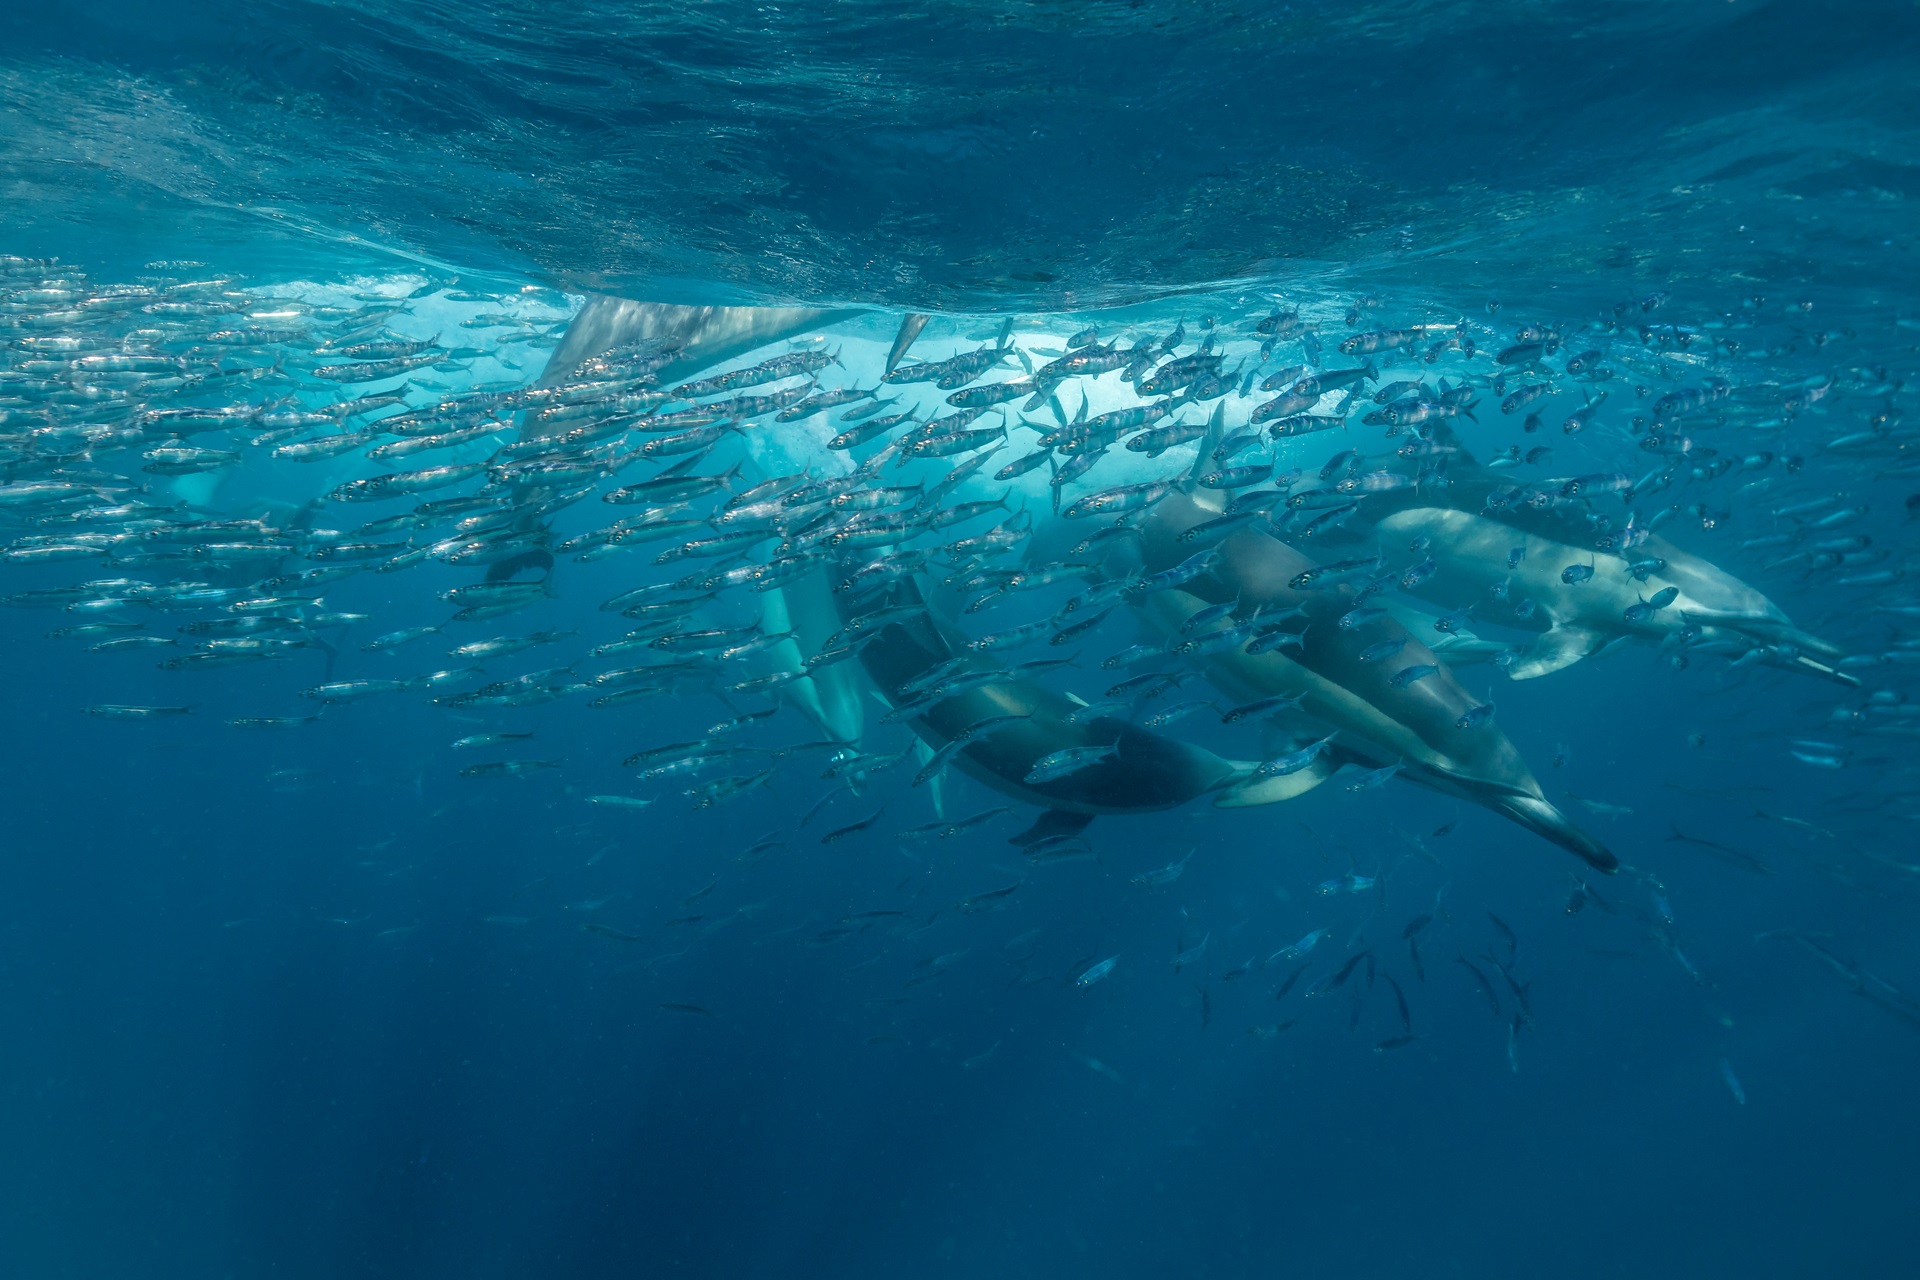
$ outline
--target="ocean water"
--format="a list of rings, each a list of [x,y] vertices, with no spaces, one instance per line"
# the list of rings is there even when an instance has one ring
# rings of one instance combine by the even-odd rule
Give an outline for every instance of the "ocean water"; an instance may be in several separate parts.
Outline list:
[[[1880,1276],[1910,1271],[1920,1025],[1916,379],[1919,18],[1910,4],[976,4],[72,3],[0,11],[0,622],[8,735],[0,944],[0,1266],[8,1276]],[[846,402],[779,420],[803,396],[842,391]]]

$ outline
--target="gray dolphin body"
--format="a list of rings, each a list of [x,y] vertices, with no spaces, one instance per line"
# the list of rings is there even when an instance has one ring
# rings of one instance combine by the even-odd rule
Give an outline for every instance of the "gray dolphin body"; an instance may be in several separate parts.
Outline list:
[[[979,721],[1002,715],[1028,715],[960,749],[954,766],[999,791],[1058,813],[1084,815],[1149,811],[1177,806],[1237,780],[1248,766],[1111,719],[1080,726],[1066,723],[1076,704],[1034,682],[1014,680],[976,688],[938,703],[912,722],[921,739],[936,748]],[[695,373],[758,347],[839,321],[853,312],[804,309],[675,306],[602,296],[589,299],[552,355],[542,382],[555,382],[587,359],[636,340],[660,337],[678,343],[679,355],[660,372],[663,383],[680,373]],[[862,665],[884,694],[894,699],[905,682],[954,656],[963,642],[931,612],[889,628],[862,651]],[[822,573],[768,593],[764,631],[798,633],[773,655],[782,669],[797,669],[805,654],[818,653],[828,622],[826,576]],[[818,667],[785,687],[786,698],[838,741],[857,741],[864,723],[851,667],[839,664]],[[1113,755],[1050,782],[1030,785],[1024,779],[1042,757],[1064,748],[1112,745]],[[1262,791],[1248,804],[1281,799],[1312,786],[1325,771],[1313,771]],[[896,343],[895,361],[926,320],[909,316]],[[1051,829],[1074,830],[1083,822],[1056,821]],[[909,585],[894,588],[896,593],[919,592]]]
[[[586,360],[641,339],[661,339],[673,344],[679,353],[658,372],[662,383],[684,374],[696,373],[765,345],[804,334],[854,315],[854,311],[795,308],[694,306],[644,302],[596,295],[585,304],[552,354],[540,380],[543,386],[561,381]],[[763,593],[761,628],[767,634],[794,633],[794,638],[776,646],[772,656],[777,670],[799,672],[804,658],[839,623],[824,573],[816,573],[801,581]],[[783,685],[782,695],[828,736],[842,742],[857,742],[864,728],[860,693],[852,672],[843,666],[822,668]]]
[[[1156,811],[1174,807],[1242,780],[1250,766],[1107,717],[1076,725],[1066,719],[1078,708],[1071,699],[1028,680],[1009,679],[974,688],[934,703],[912,721],[913,728],[929,746],[940,747],[970,727],[997,716],[1022,716],[962,746],[952,760],[954,767],[998,791],[1059,814],[1086,815]],[[866,672],[888,701],[898,705],[911,700],[904,686],[960,653],[964,641],[930,609],[886,627],[859,655]],[[1036,763],[1049,754],[1067,748],[1110,747],[1113,753],[1068,775],[1032,785],[1024,781]],[[1292,787],[1269,789],[1259,803],[1282,799],[1310,787],[1322,774],[1290,780]],[[917,586],[907,581],[893,587],[890,604],[925,603]],[[1043,821],[1035,832],[1077,830],[1085,821]]]
[[[663,386],[682,375],[697,372],[762,346],[818,329],[858,314],[855,310],[835,309],[676,305],[598,295],[590,298],[577,314],[550,358],[541,383],[556,381],[586,360],[622,345],[644,339],[663,339],[677,344],[678,354],[658,372]]]
[[[1446,485],[1384,494],[1365,499],[1354,526],[1365,523],[1377,546],[1399,549],[1422,537],[1437,570],[1413,592],[1447,608],[1473,604],[1480,619],[1543,634],[1507,671],[1516,680],[1552,673],[1624,639],[1660,643],[1689,627],[1698,628],[1700,643],[1726,641],[1761,647],[1765,661],[1853,686],[1860,682],[1823,660],[1839,655],[1838,647],[1797,629],[1783,611],[1756,588],[1657,535],[1646,536],[1628,553],[1594,547],[1594,530],[1581,516],[1589,509],[1583,500],[1545,506],[1488,502],[1510,486],[1473,466]],[[1633,608],[1669,585],[1679,593],[1668,607],[1650,611]],[[1592,566],[1591,577],[1570,583],[1561,576],[1573,566]],[[1632,561],[1662,561],[1641,579],[1629,572]],[[1525,599],[1534,603],[1534,616],[1522,619],[1514,609]],[[1510,603],[1501,605],[1491,591],[1506,581]]]
[[[1342,749],[1350,759],[1378,766],[1404,761],[1407,781],[1473,801],[1502,814],[1603,870],[1616,870],[1618,859],[1551,804],[1510,740],[1493,722],[1461,727],[1461,717],[1480,704],[1433,653],[1388,613],[1347,628],[1338,621],[1353,608],[1351,588],[1297,591],[1291,581],[1316,562],[1271,534],[1242,529],[1218,543],[1211,569],[1181,590],[1152,592],[1136,604],[1142,617],[1168,636],[1203,605],[1238,600],[1245,611],[1279,616],[1300,608],[1307,619],[1300,644],[1253,655],[1238,648],[1198,660],[1211,681],[1246,699],[1299,693],[1303,712],[1340,732]],[[1215,491],[1181,491],[1160,501],[1141,525],[1140,551],[1147,573],[1162,571],[1190,557],[1194,547],[1179,541],[1180,533],[1220,514],[1224,503]],[[1360,654],[1386,641],[1403,641],[1405,646],[1388,660],[1365,661]],[[1394,673],[1425,664],[1437,669],[1424,677],[1395,686]]]

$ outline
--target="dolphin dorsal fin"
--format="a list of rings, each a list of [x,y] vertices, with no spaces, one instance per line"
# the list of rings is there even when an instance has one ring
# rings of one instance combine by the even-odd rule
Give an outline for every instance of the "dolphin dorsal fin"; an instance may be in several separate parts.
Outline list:
[[[1195,482],[1211,468],[1212,453],[1224,437],[1224,417],[1225,401],[1218,402],[1208,423],[1207,432],[1201,443],[1193,465],[1189,470],[1188,481]]]

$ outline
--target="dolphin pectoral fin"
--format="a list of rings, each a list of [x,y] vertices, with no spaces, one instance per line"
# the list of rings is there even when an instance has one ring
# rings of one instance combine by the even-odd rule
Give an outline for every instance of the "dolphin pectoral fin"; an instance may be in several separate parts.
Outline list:
[[[1497,796],[1486,796],[1483,801],[1548,840],[1572,852],[1600,871],[1611,873],[1619,869],[1618,858],[1591,836],[1576,826],[1550,802],[1538,796],[1515,792]]]
[[[1009,843],[1024,847],[1053,836],[1076,836],[1093,821],[1094,814],[1056,810],[1047,810],[1028,828],[1009,839]]]
[[[1631,643],[1633,637],[1624,634],[1609,638],[1589,656],[1604,657],[1621,649]]]
[[[1294,773],[1271,778],[1253,779],[1229,785],[1215,797],[1214,806],[1220,808],[1254,807],[1289,800],[1316,788],[1340,768],[1340,762],[1324,756],[1307,767]],[[1249,764],[1245,768],[1250,773],[1253,766]]]
[[[1557,671],[1597,652],[1607,644],[1609,637],[1599,631],[1562,624],[1557,624],[1536,640],[1519,660],[1508,669],[1508,677],[1517,680],[1534,678]]]

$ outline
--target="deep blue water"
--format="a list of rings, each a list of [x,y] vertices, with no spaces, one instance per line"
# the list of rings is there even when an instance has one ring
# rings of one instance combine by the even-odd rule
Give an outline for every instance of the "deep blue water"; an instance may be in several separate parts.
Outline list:
[[[1285,804],[1097,817],[1087,858],[1036,865],[1005,839],[1039,809],[950,775],[946,818],[1007,804],[1018,813],[951,839],[897,837],[936,816],[911,760],[826,803],[825,753],[785,757],[765,785],[703,811],[620,761],[773,702],[708,687],[596,709],[588,691],[517,709],[449,709],[417,690],[337,704],[300,729],[248,733],[224,719],[313,714],[310,686],[453,667],[449,645],[551,627],[581,635],[483,665],[494,680],[575,662],[631,626],[599,602],[661,575],[651,545],[584,564],[559,553],[551,597],[500,619],[453,625],[441,595],[480,574],[435,560],[327,585],[327,607],[368,615],[281,659],[199,673],[46,632],[123,616],[162,636],[224,610],[70,612],[13,598],[103,577],[193,578],[199,567],[113,556],[1,564],[6,850],[0,945],[0,1269],[15,1276],[1460,1276],[1898,1276],[1910,1269],[1919,983],[1913,470],[1920,21],[1913,4],[1473,5],[888,4],[98,3],[0,13],[0,254],[59,261],[1,277],[5,486],[68,475],[197,517],[292,519],[300,506],[377,465],[278,463],[244,431],[189,440],[246,455],[212,480],[153,477],[126,447],[56,458],[60,430],[113,412],[48,398],[24,337],[93,332],[140,351],[139,319],[60,318],[19,290],[232,278],[234,291],[366,311],[416,293],[388,328],[467,353],[417,374],[413,399],[533,384],[590,295],[677,303],[828,306],[826,387],[872,385],[903,311],[934,314],[914,353],[936,360],[991,340],[1009,316],[1022,345],[1055,353],[1086,324],[1130,343],[1214,316],[1231,361],[1255,359],[1260,316],[1297,306],[1325,341],[1322,361],[1289,343],[1263,365],[1349,366],[1337,344],[1357,332],[1460,321],[1482,348],[1434,367],[1479,387],[1478,418],[1453,422],[1474,460],[1552,445],[1513,481],[1679,467],[1671,484],[1591,511],[1665,515],[1660,534],[1751,584],[1841,655],[1848,686],[1766,653],[1631,645],[1525,681],[1484,662],[1456,669],[1565,814],[1629,865],[1609,876],[1483,807],[1398,780],[1352,792],[1356,768]],[[1499,412],[1490,356],[1527,323],[1565,327],[1543,432]],[[267,344],[286,372],[190,403],[331,403],[311,342]],[[814,422],[755,426],[748,478],[836,466]],[[1729,384],[1664,455],[1632,424],[1664,391]],[[1122,609],[1048,686],[1098,698],[1098,659],[1140,637]],[[1400,443],[1356,423],[1274,449],[1284,467]],[[1279,749],[1198,713],[1163,730],[1237,760]],[[1065,591],[1010,596],[958,622],[972,636],[1046,616]],[[790,707],[742,740],[786,747],[821,735]],[[0,510],[9,548],[43,535],[58,504]],[[342,531],[409,506],[329,502],[311,519]],[[461,768],[511,756],[560,763],[524,778],[463,778]],[[908,745],[862,686],[870,752]],[[194,709],[137,723],[84,714],[101,703]],[[1592,344],[1616,376],[1582,384],[1561,367]],[[1463,598],[1477,632],[1517,648],[1529,638]],[[553,518],[555,541],[608,518],[592,500]],[[449,746],[483,730],[535,734],[505,753]],[[197,579],[235,586],[319,563],[293,554],[272,568]],[[388,655],[361,647],[388,630],[445,627]],[[1117,447],[1098,484],[1142,479],[1140,456]],[[1610,398],[1584,433],[1557,423],[1603,389]],[[1320,928],[1304,978],[1277,952]],[[1362,538],[1316,556],[1411,553]],[[1019,499],[1047,522],[1043,469]],[[1218,401],[1242,424],[1263,393]],[[459,327],[503,308],[524,326]],[[1134,881],[1193,854],[1171,883]],[[820,841],[886,806],[871,830]]]

